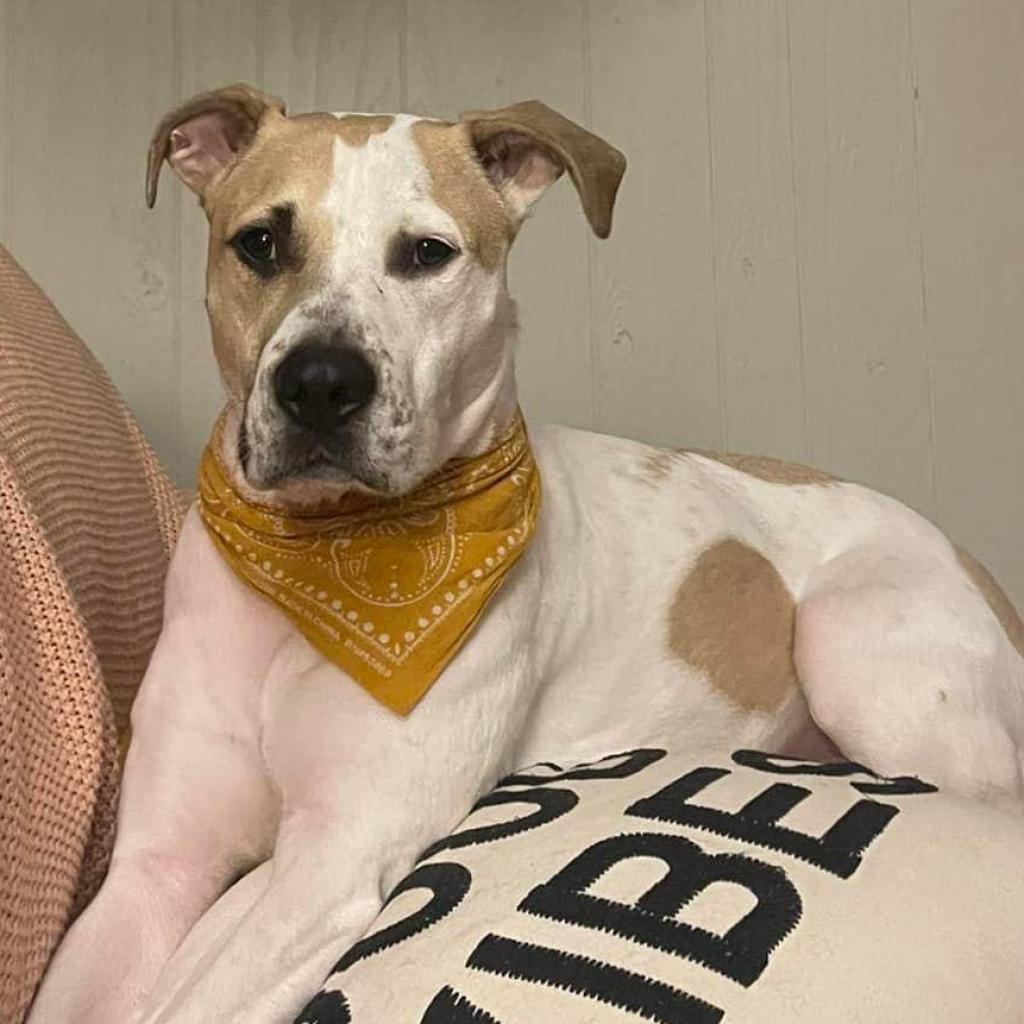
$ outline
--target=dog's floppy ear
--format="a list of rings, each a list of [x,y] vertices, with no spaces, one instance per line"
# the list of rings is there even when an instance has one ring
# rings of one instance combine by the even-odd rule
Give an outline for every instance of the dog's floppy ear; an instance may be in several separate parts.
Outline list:
[[[604,239],[610,232],[615,196],[626,166],[625,156],[617,149],[535,99],[499,109],[467,111],[460,115],[460,121],[467,126],[473,144],[486,171],[517,219],[521,219],[543,191],[567,170],[579,194],[585,215],[596,235]]]
[[[179,178],[190,188],[201,195],[212,179],[238,158],[249,147],[267,114],[283,115],[285,109],[282,101],[244,84],[237,84],[197,96],[168,113],[157,126],[149,147],[146,181],[146,203],[152,209],[156,199],[158,178],[164,159],[168,161]]]

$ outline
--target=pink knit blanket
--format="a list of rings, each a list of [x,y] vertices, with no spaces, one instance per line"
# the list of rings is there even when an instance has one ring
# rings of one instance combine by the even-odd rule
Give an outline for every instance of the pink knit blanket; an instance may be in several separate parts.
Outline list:
[[[160,627],[163,576],[179,523],[180,499],[105,372],[35,284],[0,245],[0,1022],[20,1022],[57,940],[102,880],[112,843],[118,783],[117,735],[127,724],[130,705]]]

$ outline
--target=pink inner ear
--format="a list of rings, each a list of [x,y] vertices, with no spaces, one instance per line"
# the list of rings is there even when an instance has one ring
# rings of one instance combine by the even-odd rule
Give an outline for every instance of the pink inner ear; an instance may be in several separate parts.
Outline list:
[[[191,188],[200,192],[210,180],[232,161],[251,135],[251,126],[241,123],[238,116],[226,111],[215,111],[202,114],[179,125],[171,132],[168,159],[175,172]]]
[[[488,151],[484,156],[485,170],[496,185],[511,181],[525,193],[530,194],[542,191],[561,175],[564,168],[554,155],[527,135],[511,132],[504,132],[488,141]]]

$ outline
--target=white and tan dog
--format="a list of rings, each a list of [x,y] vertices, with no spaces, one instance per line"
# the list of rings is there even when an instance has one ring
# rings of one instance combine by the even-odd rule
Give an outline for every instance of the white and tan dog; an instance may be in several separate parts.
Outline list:
[[[277,609],[233,576],[193,510],[185,523],[168,578],[164,629],[136,701],[112,867],[101,891],[64,940],[36,1001],[31,1024],[287,1023],[321,983],[335,958],[367,928],[388,892],[430,842],[450,831],[505,770],[540,760],[572,761],[641,745],[683,747],[697,740],[813,754],[832,747],[885,773],[915,773],[965,793],[1018,804],[1024,799],[1024,625],[989,575],[928,522],[895,500],[809,469],[762,459],[678,453],[566,428],[540,428],[531,435],[546,494],[537,536],[459,655],[407,718],[389,712],[316,651]],[[624,161],[616,150],[536,102],[467,115],[454,124],[406,116],[286,115],[279,101],[238,85],[197,98],[164,119],[154,139],[148,184],[151,203],[164,158],[200,197],[210,223],[208,302],[216,353],[230,401],[225,454],[239,490],[288,508],[355,488],[388,495],[407,492],[450,458],[484,452],[507,430],[517,406],[513,369],[514,315],[504,273],[508,247],[533,201],[567,169],[594,231],[605,237]],[[173,961],[182,939],[237,875],[272,857],[245,906],[223,922],[200,955]],[[277,368],[296,353],[315,364],[309,379],[334,382],[314,409],[284,409]]]

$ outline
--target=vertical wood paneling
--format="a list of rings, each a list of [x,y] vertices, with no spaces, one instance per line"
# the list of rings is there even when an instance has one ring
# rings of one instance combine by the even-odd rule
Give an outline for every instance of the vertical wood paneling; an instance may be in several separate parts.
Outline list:
[[[174,453],[179,446],[175,377],[173,210],[168,206],[151,216],[142,201],[145,151],[155,112],[167,108],[173,95],[172,10],[165,0],[143,0],[114,4],[94,0],[8,0],[8,103],[17,116],[9,162],[13,195],[5,238],[15,256],[34,276],[99,357],[142,420],[143,427],[162,453]]]
[[[0,243],[8,238],[11,200],[13,195],[10,164],[13,145],[14,118],[11,103],[12,58],[11,47],[10,15],[9,11],[11,0],[0,0]]]
[[[1024,607],[1024,435],[1021,395],[1024,377],[1024,7],[1019,0],[988,0],[980,4],[915,0],[911,5],[919,100],[919,152],[928,326],[934,358],[938,504],[942,524],[994,568]]]
[[[934,511],[928,363],[921,302],[922,288],[915,168],[909,29],[906,6],[885,0],[789,0],[798,230],[808,422],[811,460],[830,470],[894,493],[929,514]]]
[[[715,222],[716,329],[720,351],[724,446],[732,451],[754,451],[802,460],[809,457],[805,427],[798,274],[795,239],[795,209],[786,0],[716,0],[706,2],[712,187]]]
[[[475,0],[417,0],[409,5],[406,43],[408,108],[415,112],[452,117],[464,109],[507,105],[518,100],[537,98],[574,120],[585,122],[584,55],[581,5],[575,0],[527,0],[518,3],[482,4]],[[589,289],[586,224],[571,186],[564,179],[540,200],[516,242],[510,261],[510,285],[520,304],[521,340],[518,355],[520,389],[524,408],[533,418],[586,426],[592,425]]]
[[[198,458],[214,419],[224,400],[212,348],[204,303],[206,254],[208,235],[206,221],[195,196],[165,166],[162,180],[164,200],[174,203],[178,215],[176,244],[178,256],[177,312],[180,338],[180,357],[177,390],[181,425],[178,444],[170,467],[175,476],[187,484],[194,482]],[[259,0],[176,0],[175,46],[177,57],[176,103],[197,93],[238,81],[259,85],[262,55],[259,45]]]
[[[289,109],[297,112],[313,110],[346,111],[397,111],[400,106],[401,57],[400,46],[404,9],[403,0],[350,0],[344,4],[333,0],[287,0],[263,4],[261,28],[264,88],[286,99]]]
[[[592,127],[624,150],[630,160],[610,241],[593,245],[593,304],[597,425],[601,430],[669,443],[717,448],[722,442],[715,320],[704,5],[684,0],[594,0],[589,4],[590,108]]]

